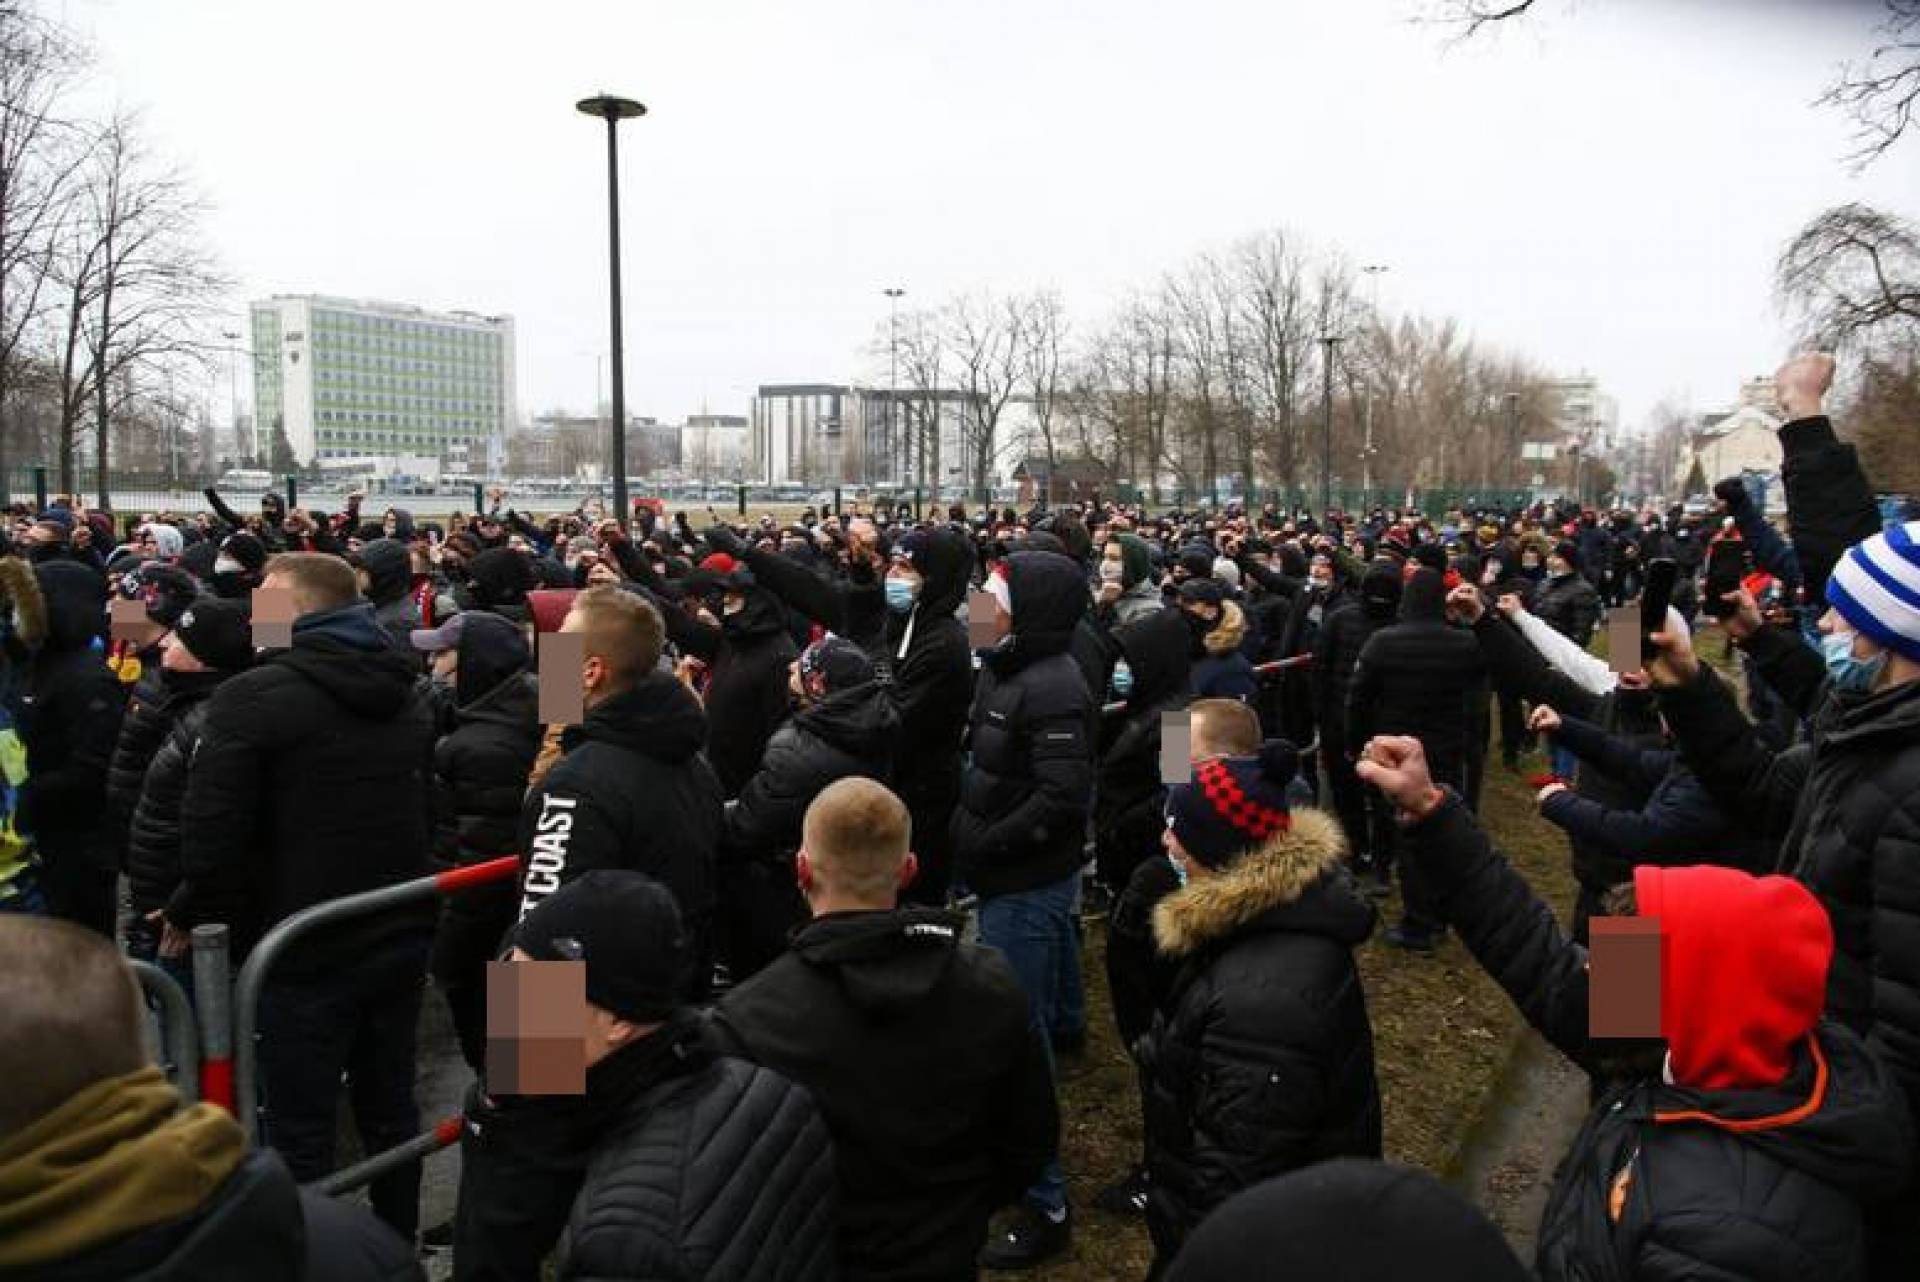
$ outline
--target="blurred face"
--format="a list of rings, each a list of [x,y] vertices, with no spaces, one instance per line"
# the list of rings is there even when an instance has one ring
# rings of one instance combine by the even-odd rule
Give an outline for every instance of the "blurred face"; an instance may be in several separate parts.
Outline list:
[[[431,671],[434,676],[446,681],[452,681],[458,673],[458,652],[456,648],[435,652],[431,661]]]
[[[594,586],[604,583],[619,584],[619,573],[608,563],[595,557],[587,572],[586,581],[588,586]]]
[[[1546,563],[1547,569],[1550,574],[1556,576],[1562,576],[1571,572],[1571,566],[1565,559],[1558,556],[1548,556]]]

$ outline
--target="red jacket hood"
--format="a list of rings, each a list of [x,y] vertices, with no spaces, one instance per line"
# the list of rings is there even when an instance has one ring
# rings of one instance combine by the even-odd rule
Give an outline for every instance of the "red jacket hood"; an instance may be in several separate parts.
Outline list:
[[[1661,919],[1661,1026],[1669,1048],[1671,1076],[1677,1085],[1708,1089],[1739,1089],[1776,1085],[1788,1075],[1794,1047],[1814,1028],[1823,1009],[1834,936],[1826,910],[1805,886],[1786,876],[1757,877],[1733,869],[1711,866],[1664,868],[1642,866],[1634,871],[1639,916]]]

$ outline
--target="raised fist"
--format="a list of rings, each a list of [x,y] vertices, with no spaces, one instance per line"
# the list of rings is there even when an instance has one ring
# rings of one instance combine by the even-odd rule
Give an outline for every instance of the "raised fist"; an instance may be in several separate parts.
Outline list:
[[[1835,360],[1831,354],[1823,352],[1808,352],[1793,356],[1775,374],[1776,394],[1790,419],[1800,419],[1821,414],[1823,397],[1831,387],[1835,371]]]

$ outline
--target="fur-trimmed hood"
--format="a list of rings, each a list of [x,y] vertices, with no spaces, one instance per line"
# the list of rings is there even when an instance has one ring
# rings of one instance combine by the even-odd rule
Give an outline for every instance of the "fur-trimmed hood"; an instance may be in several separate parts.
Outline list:
[[[45,638],[47,631],[46,605],[37,580],[28,563],[16,556],[0,557],[0,593],[12,606],[11,630],[20,642],[30,649],[37,648]]]
[[[1341,865],[1348,845],[1334,818],[1312,808],[1293,809],[1291,826],[1259,847],[1242,854],[1217,875],[1198,879],[1160,901],[1152,919],[1159,950],[1171,957],[1186,957],[1228,937],[1252,929],[1322,934],[1354,947],[1370,936],[1378,914],[1353,888]]]
[[[1246,636],[1246,616],[1238,603],[1230,600],[1223,602],[1222,615],[1215,627],[1205,634],[1204,643],[1206,652],[1211,655],[1230,654],[1239,648]]]

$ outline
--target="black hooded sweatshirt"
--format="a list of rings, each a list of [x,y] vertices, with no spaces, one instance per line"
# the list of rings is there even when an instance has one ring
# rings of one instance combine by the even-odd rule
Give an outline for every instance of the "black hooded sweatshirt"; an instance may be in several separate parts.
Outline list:
[[[1144,615],[1116,630],[1115,639],[1132,675],[1132,686],[1125,702],[1125,711],[1109,731],[1098,765],[1094,819],[1097,859],[1101,880],[1117,892],[1128,884],[1134,868],[1143,860],[1159,854],[1165,796],[1161,765],[1163,715],[1183,709],[1190,703],[1188,629],[1177,611],[1162,610]]]
[[[1012,606],[1012,632],[983,661],[970,721],[971,760],[949,831],[960,876],[983,898],[1039,888],[1068,878],[1080,864],[1094,778],[1092,740],[1097,706],[1068,650],[1089,598],[1080,566],[1065,556],[1049,552],[1021,552],[1006,561]]]
[[[744,604],[733,614],[724,615],[719,629],[686,618],[668,621],[670,633],[683,649],[711,665],[711,676],[703,698],[710,724],[706,754],[728,799],[735,798],[753,775],[774,732],[787,717],[789,666],[798,655],[778,599],[754,583],[750,572],[736,571],[730,585],[743,594]],[[658,602],[663,612],[674,607],[668,602]]]
[[[170,900],[166,916],[179,927],[224,920],[233,926],[235,955],[244,954],[265,930],[290,914],[320,902],[425,875],[428,866],[434,717],[412,661],[394,650],[368,604],[360,603],[296,619],[291,648],[268,653],[257,666],[226,681],[208,700],[181,810],[183,881]],[[430,930],[435,907],[430,900],[313,933],[276,966],[276,977],[348,966],[373,944],[403,930]]]
[[[520,916],[565,883],[596,867],[632,869],[656,878],[673,892],[694,939],[704,940],[714,904],[713,864],[722,821],[722,795],[713,770],[699,754],[707,739],[708,719],[694,695],[674,677],[656,671],[589,710],[583,722],[562,735],[563,755],[525,799],[520,826],[523,871]]]
[[[1421,740],[1435,781],[1464,786],[1473,729],[1484,718],[1487,699],[1487,670],[1472,632],[1449,624],[1444,617],[1445,583],[1436,571],[1421,568],[1406,582],[1400,605],[1400,621],[1373,634],[1364,645],[1354,670],[1347,708],[1348,746],[1362,745],[1375,734],[1409,735]]]
[[[796,933],[789,953],[727,995],[713,1017],[719,1044],[808,1088],[824,1115],[833,1139],[840,1194],[839,1257],[842,1279],[955,1280],[977,1277],[975,1260],[993,1210],[1019,1196],[1055,1149],[1058,1121],[1047,1054],[1030,1024],[1027,999],[998,951],[962,942],[962,918],[931,908],[836,913],[815,919]]]
[[[412,596],[412,578],[410,557],[406,544],[395,538],[379,538],[366,543],[359,554],[360,565],[370,581],[364,595],[374,604],[376,620],[392,639],[396,648],[402,651],[418,666],[420,654],[410,646],[409,632],[422,627],[419,609]]]
[[[968,587],[975,557],[965,535],[949,526],[929,530],[914,565],[924,579],[912,612],[887,615],[884,651],[877,664],[900,716],[900,741],[912,747],[897,762],[895,788],[912,813],[916,833],[939,833],[942,843],[960,787],[961,746],[973,693],[972,659],[966,629],[957,614]]]

